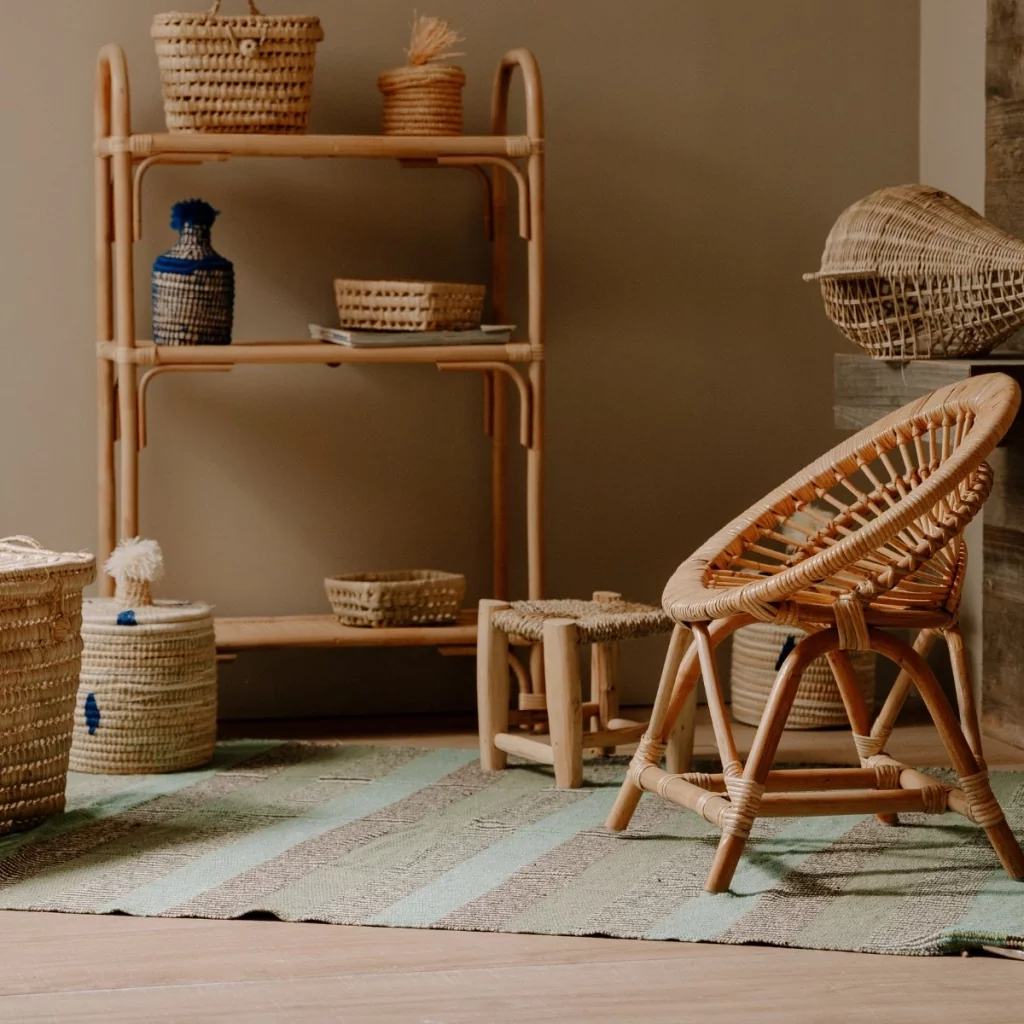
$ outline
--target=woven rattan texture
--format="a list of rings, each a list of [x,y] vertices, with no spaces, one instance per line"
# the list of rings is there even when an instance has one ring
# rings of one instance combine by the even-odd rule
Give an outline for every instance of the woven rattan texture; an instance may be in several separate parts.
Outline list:
[[[229,17],[219,16],[220,0],[205,13],[191,14],[174,12],[156,15],[152,27],[160,73],[168,131],[299,133],[307,131],[317,43],[324,37],[318,17],[298,15],[263,16],[250,0],[248,16]]]
[[[759,724],[776,677],[781,658],[806,634],[798,628],[756,623],[740,630],[734,635],[731,664],[731,713],[737,721],[752,725]],[[804,669],[792,708],[786,723],[787,729],[806,729],[849,726],[849,721],[828,660],[823,657],[812,662]],[[869,709],[873,706],[875,686],[875,656],[872,652],[855,651],[850,654],[866,705]]]
[[[462,92],[466,77],[462,69],[452,65],[427,64],[419,66],[402,67],[381,74],[378,79],[378,86],[384,97],[382,130],[385,135],[442,136],[460,135],[463,129]]]
[[[965,357],[988,351],[1024,324],[1024,241],[1007,234],[947,193],[920,184],[881,189],[852,205],[838,218],[827,239],[819,273],[806,276],[820,281],[827,315],[844,335],[878,359],[901,361],[913,359]]]
[[[404,331],[438,331],[472,329],[480,326],[486,289],[483,285],[456,283],[402,280],[382,281],[335,279],[335,291],[341,328]]]
[[[0,733],[0,834],[24,830],[63,810],[74,706],[80,663],[82,590],[96,575],[92,555],[47,552],[26,537],[0,541],[0,717],[5,725]]]
[[[449,623],[455,621],[465,595],[466,581],[463,575],[433,570],[408,570],[386,572],[347,574],[325,578],[325,589],[333,610],[341,624],[364,627],[390,627]]]
[[[82,671],[75,714],[71,768],[78,771],[121,774],[169,772],[201,766],[211,758],[215,744],[217,697],[216,653],[211,609],[206,605],[167,601],[126,610],[118,599],[89,599],[84,606]]]
[[[622,600],[605,602],[571,599],[554,599],[550,600],[513,602],[509,608],[496,612],[493,620],[494,626],[507,634],[535,642],[542,642],[544,622],[550,619],[565,618],[575,620],[580,643],[603,643],[670,632],[673,624],[661,609],[653,606]]]

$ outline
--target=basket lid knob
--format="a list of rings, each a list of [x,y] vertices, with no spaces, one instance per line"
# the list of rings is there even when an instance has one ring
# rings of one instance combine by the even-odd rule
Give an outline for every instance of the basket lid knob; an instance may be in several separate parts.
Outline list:
[[[104,568],[116,581],[115,600],[123,609],[151,606],[153,602],[150,584],[162,578],[164,570],[162,551],[157,541],[136,537],[122,540],[106,562]]]

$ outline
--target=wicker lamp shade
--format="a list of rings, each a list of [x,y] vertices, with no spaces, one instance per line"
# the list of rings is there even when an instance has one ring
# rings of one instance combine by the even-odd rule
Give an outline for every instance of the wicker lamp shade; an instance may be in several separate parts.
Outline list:
[[[66,779],[81,651],[81,621],[82,589],[96,576],[93,556],[85,553],[61,554],[45,550],[30,538],[16,537],[0,541],[0,714],[5,725],[0,735],[0,835],[25,830],[64,810]]]
[[[919,359],[964,357],[988,351],[1024,325],[1024,241],[1004,232],[944,191],[921,185],[906,185],[878,190],[844,210],[828,235],[819,271],[804,278],[820,281],[826,313],[839,330],[875,358],[896,361]]]
[[[157,14],[151,29],[159,64],[168,131],[219,132],[303,133],[307,131],[317,44],[324,38],[318,17],[299,15],[264,16],[250,0],[248,16],[220,16],[221,0],[216,0],[207,12]]]
[[[124,541],[107,566],[117,579],[116,597],[88,599],[84,602],[82,631],[83,645],[82,666],[74,724],[71,767],[75,771],[122,774],[170,772],[197,767],[209,761],[214,751],[217,703],[216,653],[211,609],[207,604],[152,599],[149,585],[162,571],[159,549],[153,541]],[[139,563],[140,544],[150,561],[141,571],[121,570],[116,559],[126,550]]]
[[[806,634],[800,629],[768,623],[755,623],[740,630],[734,635],[731,674],[731,713],[737,721],[754,726],[759,725],[782,660]],[[847,714],[827,658],[822,657],[812,662],[804,671],[786,725],[786,729],[807,729],[849,726]],[[873,707],[875,686],[875,656],[871,651],[851,652],[851,658],[867,708]]]

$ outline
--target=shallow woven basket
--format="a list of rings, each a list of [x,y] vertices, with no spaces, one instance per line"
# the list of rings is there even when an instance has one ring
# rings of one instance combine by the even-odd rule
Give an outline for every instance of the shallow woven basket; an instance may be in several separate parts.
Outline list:
[[[216,655],[212,611],[207,604],[176,601],[152,601],[146,583],[119,580],[116,597],[86,599],[83,606],[81,675],[74,718],[74,735],[70,765],[75,771],[120,774],[172,772],[197,767],[212,759],[216,735],[217,691]]]
[[[745,724],[758,725],[783,657],[806,633],[795,628],[757,622],[740,630],[733,637],[731,680],[731,706],[733,718]],[[850,725],[827,658],[821,656],[804,670],[786,727],[790,729],[809,729]],[[851,651],[850,655],[862,694],[869,708],[873,706],[875,685],[875,655],[869,651]]]
[[[335,615],[343,625],[367,627],[389,627],[448,623],[455,622],[465,594],[466,582],[464,575],[432,570],[408,570],[346,574],[325,578],[325,589]]]
[[[878,190],[842,212],[828,236],[819,273],[805,275],[806,280],[820,280],[827,315],[843,334],[877,359],[899,361],[918,359],[964,357],[988,351],[1024,325],[1024,241],[1009,235],[945,192],[922,185],[907,185]]]
[[[17,537],[0,541],[0,769],[0,835],[31,828],[64,809],[66,779],[80,663],[82,590],[95,576],[95,562],[91,554],[60,554],[44,550],[29,538]]]
[[[384,97],[382,130],[385,135],[421,136],[442,136],[461,135],[463,128],[462,92],[466,79],[464,71],[458,66],[428,63],[423,65],[401,67],[382,73],[378,78],[378,86]]]
[[[324,38],[318,17],[299,15],[264,16],[249,0],[249,16],[219,17],[220,0],[216,0],[209,10],[202,13],[168,13],[156,15],[151,29],[159,64],[168,131],[291,133],[304,133],[308,125],[317,42]]]
[[[344,279],[335,279],[335,292],[341,328],[404,331],[446,331],[478,328],[481,323],[486,290],[484,285],[406,280],[377,281]]]

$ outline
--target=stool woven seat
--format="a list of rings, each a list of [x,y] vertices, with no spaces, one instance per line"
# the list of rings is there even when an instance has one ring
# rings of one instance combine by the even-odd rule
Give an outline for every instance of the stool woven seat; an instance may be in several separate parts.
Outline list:
[[[1021,393],[1013,378],[988,373],[943,388],[903,407],[831,450],[730,523],[681,564],[663,592],[663,608],[694,643],[680,656],[678,672],[664,674],[648,727],[607,824],[614,830],[625,828],[645,790],[696,812],[723,831],[706,887],[715,893],[727,889],[756,818],[875,812],[884,823],[898,824],[897,813],[957,813],[983,828],[1009,877],[1024,880],[1024,856],[992,791],[982,751],[981,733],[958,614],[968,556],[963,530],[980,511],[992,487],[992,472],[985,460],[1015,420]],[[715,648],[729,635],[754,621],[801,628],[806,634],[781,663],[745,764],[733,735],[715,660]],[[829,661],[852,731],[852,750],[859,768],[773,770],[773,761],[805,668],[824,655]],[[958,780],[953,786],[892,758],[885,748],[912,685],[917,688],[941,737]],[[658,766],[676,722],[703,677],[722,769],[720,773],[673,773]],[[901,672],[873,721],[850,658],[857,651],[875,652],[898,665]],[[925,656],[939,637],[949,648],[959,714],[953,710]],[[890,630],[917,629],[914,647]]]
[[[572,619],[575,623],[579,641],[583,643],[604,643],[671,632],[673,623],[660,607],[621,600],[611,602],[571,599],[554,599],[550,600],[513,602],[506,610],[494,613],[494,625],[505,633],[537,643],[542,641],[545,622],[554,619]]]

